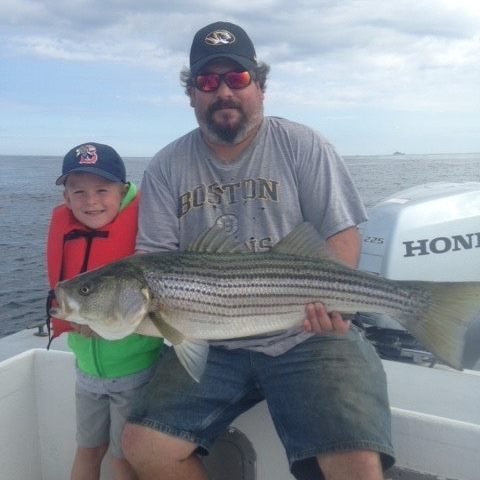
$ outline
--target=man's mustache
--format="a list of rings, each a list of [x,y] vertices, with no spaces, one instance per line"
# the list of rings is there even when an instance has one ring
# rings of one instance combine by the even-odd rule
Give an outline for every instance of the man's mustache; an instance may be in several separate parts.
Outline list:
[[[209,109],[210,113],[212,113],[218,110],[225,109],[236,109],[241,110],[241,108],[239,104],[233,100],[217,100],[216,102],[211,105],[210,105]]]

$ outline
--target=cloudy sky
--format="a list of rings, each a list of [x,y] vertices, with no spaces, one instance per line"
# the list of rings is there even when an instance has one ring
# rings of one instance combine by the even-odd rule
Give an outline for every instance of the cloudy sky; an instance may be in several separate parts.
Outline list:
[[[233,21],[245,28],[255,43],[258,57],[272,66],[265,105],[266,114],[286,117],[312,126],[326,135],[342,155],[387,154],[397,151],[412,153],[453,153],[480,152],[480,1],[473,0],[243,0],[239,2],[184,0],[1,0],[0,8],[0,154],[41,155],[62,155],[73,146],[84,141],[96,141],[112,144],[123,156],[150,156],[167,143],[196,126],[192,110],[178,80],[179,69],[188,64],[188,53],[194,33],[206,24],[219,20]]]

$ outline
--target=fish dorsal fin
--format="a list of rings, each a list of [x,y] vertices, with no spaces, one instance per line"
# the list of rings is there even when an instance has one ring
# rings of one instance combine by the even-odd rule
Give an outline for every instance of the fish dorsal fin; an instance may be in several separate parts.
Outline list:
[[[303,222],[295,228],[286,236],[271,248],[273,252],[286,254],[325,259],[339,263],[343,263],[336,254],[326,243],[320,236],[312,224],[308,222]]]
[[[246,251],[246,247],[244,244],[237,241],[227,234],[225,230],[215,225],[213,227],[209,228],[202,233],[194,240],[190,243],[187,249],[189,251],[209,253],[242,253]]]

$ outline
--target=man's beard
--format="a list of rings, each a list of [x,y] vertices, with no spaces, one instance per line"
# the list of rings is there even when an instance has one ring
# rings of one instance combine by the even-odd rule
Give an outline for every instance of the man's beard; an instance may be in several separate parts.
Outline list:
[[[254,122],[248,120],[241,106],[232,101],[218,101],[211,105],[206,113],[203,123],[207,130],[206,135],[215,143],[225,145],[233,145],[239,143],[246,138],[253,123]],[[214,121],[213,116],[216,111],[223,109],[226,108],[236,109],[240,115],[235,124],[220,124]]]

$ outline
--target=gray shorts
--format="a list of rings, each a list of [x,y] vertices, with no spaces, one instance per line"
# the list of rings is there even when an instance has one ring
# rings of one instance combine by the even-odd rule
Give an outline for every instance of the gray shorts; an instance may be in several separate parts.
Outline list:
[[[121,448],[121,436],[133,402],[138,398],[143,387],[151,378],[155,370],[155,365],[139,373],[117,379],[105,379],[89,376],[78,370],[75,389],[76,401],[76,441],[79,446],[85,448],[93,448],[109,443],[111,452],[113,456],[120,459],[124,458]]]
[[[354,450],[370,450],[380,452],[384,470],[394,463],[390,434],[390,413],[385,375],[382,364],[371,344],[354,327],[345,335],[331,334],[315,335],[280,356],[274,357],[244,349],[230,350],[211,346],[206,369],[200,383],[194,382],[178,361],[172,348],[167,349],[154,377],[144,390],[133,406],[129,421],[163,432],[198,445],[200,453],[208,452],[215,440],[238,415],[265,399],[279,436],[286,450],[292,474],[300,480],[323,478],[315,459],[320,454]]]

